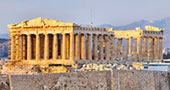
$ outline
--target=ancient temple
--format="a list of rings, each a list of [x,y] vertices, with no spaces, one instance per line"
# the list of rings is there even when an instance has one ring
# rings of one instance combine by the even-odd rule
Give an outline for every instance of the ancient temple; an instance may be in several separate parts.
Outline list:
[[[114,32],[108,32],[106,28],[97,28],[89,26],[87,27],[82,27],[76,24],[72,23],[65,23],[47,19],[42,20],[41,18],[31,20],[22,22],[23,23],[19,24],[8,25],[9,29],[10,27],[11,45],[11,60],[14,61],[21,61],[26,62],[32,64],[59,64],[72,65],[75,59],[76,60],[105,60],[103,59],[111,60],[110,56],[112,56],[109,54],[114,54],[113,43],[111,44],[111,47],[109,47],[108,41],[113,40],[111,41],[114,42]],[[103,46],[104,41],[105,42],[105,46]]]
[[[163,31],[162,29],[151,26],[145,26],[145,29],[143,30],[138,27],[137,26],[136,30],[114,30],[115,38],[118,39],[117,44],[117,46],[122,46],[123,39],[125,40],[124,42],[126,43],[126,47],[122,49],[126,49],[125,53],[128,55],[132,55],[133,56],[135,60],[161,60],[163,59],[162,50],[162,43],[163,35]],[[122,51],[120,47],[116,47],[117,51]],[[117,52],[118,57],[119,56],[119,52]]]
[[[11,61],[20,61],[25,62],[29,64],[42,64],[46,65],[53,64],[70,65],[74,64],[74,61],[79,60],[113,60],[121,57],[120,52],[123,53],[126,51],[126,55],[133,54],[131,55],[136,56],[136,59],[143,60],[150,60],[157,59],[162,60],[162,40],[163,32],[161,29],[155,28],[150,26],[146,27],[146,30],[142,30],[138,28],[137,30],[126,30],[128,31],[115,30],[111,28],[98,28],[90,26],[83,27],[77,24],[73,23],[65,23],[49,19],[36,18],[36,19],[25,21],[20,24],[11,24],[7,26],[10,28],[11,44]],[[122,45],[122,39],[126,39],[126,45]],[[115,39],[118,39],[116,45]],[[147,38],[150,41],[147,44]]]

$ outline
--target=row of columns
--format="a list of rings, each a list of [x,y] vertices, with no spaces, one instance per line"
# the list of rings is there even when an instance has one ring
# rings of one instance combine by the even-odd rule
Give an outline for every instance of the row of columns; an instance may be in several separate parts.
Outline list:
[[[58,41],[59,37],[58,38],[58,34],[53,34],[53,39],[50,40],[49,38],[49,34],[45,34],[44,36],[44,48],[39,47],[43,44],[43,43],[40,42],[42,42],[40,38],[40,34],[36,34],[35,37],[36,38],[35,41],[35,60],[39,60],[41,59],[41,55],[39,54],[43,54],[41,52],[42,48],[44,51],[43,56],[44,54],[44,60],[48,60],[49,58],[49,48],[50,44],[48,43],[52,42],[53,46],[52,44],[52,59],[55,60],[56,60],[58,56],[59,58],[58,53],[61,53],[62,56],[63,57],[58,59],[69,59],[73,58],[73,54],[70,53],[73,53],[73,45],[72,47],[73,39],[73,35],[71,34],[62,34],[60,38],[62,37],[61,41],[63,42],[59,43]],[[17,36],[19,35],[11,36],[11,59],[14,60],[24,60],[22,59],[32,60],[33,58],[33,50],[32,48],[34,47],[32,39],[33,37],[30,36],[33,34],[26,34],[28,35],[23,35]],[[60,44],[61,49],[60,51],[62,52],[57,52],[59,51],[59,47],[58,46]],[[24,50],[25,48],[26,46],[26,50]],[[26,44],[26,45],[23,44],[27,43]],[[19,40],[18,38],[19,36]],[[21,58],[18,58],[19,57]]]
[[[139,38],[134,38],[134,43],[132,43],[132,38],[127,38],[126,41],[126,47],[127,45],[126,51],[127,49],[127,54],[133,55],[133,57],[137,60],[147,60],[160,59],[162,60],[163,59],[162,54],[162,39],[160,36],[159,38],[155,37],[154,38],[152,37],[137,37]],[[120,42],[122,42],[121,40]],[[118,40],[119,42],[119,39]]]
[[[75,52],[74,54],[75,56],[75,60],[110,60],[114,58],[114,36],[112,35],[105,35],[89,34],[75,34],[75,40],[74,38],[75,42],[74,41],[75,46],[74,48]]]
[[[35,53],[35,61],[36,60],[40,60],[41,58],[41,50],[43,49],[44,50],[43,55],[43,59],[45,60],[49,60],[49,51],[50,53],[49,47],[49,43],[52,42],[52,59],[54,60],[59,59],[63,59],[63,60],[67,59],[84,60],[114,60],[116,57],[120,59],[120,58],[124,51],[124,47],[122,43],[122,39],[120,37],[117,42],[117,47],[116,49],[114,48],[115,40],[113,35],[91,34],[76,34],[70,33],[68,34],[61,34],[60,38],[57,33],[52,35],[53,36],[51,40],[49,38],[49,34],[45,34],[43,39],[40,38],[40,34],[36,34],[35,37],[35,52],[33,50],[33,40],[31,36],[33,34],[11,36],[11,59],[14,60],[24,60],[22,59],[32,60],[33,52]],[[126,41],[126,53],[132,55],[137,60],[142,60],[140,59],[149,60],[158,59],[162,59],[162,38],[158,38],[154,37],[155,38],[149,37],[150,38],[144,37],[140,37],[138,38],[134,38],[134,43],[131,42],[133,42],[132,38],[127,38]],[[44,43],[40,42],[44,39]],[[43,44],[44,46],[42,49],[41,45]],[[62,54],[59,57],[58,53]],[[59,38],[60,40],[62,42],[59,42]],[[60,57],[61,57],[62,58],[57,58]]]

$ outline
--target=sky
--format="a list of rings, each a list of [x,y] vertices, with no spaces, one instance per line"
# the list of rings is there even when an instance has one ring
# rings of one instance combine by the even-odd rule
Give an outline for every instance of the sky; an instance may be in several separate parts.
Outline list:
[[[11,24],[20,23],[21,21],[33,19],[39,17],[45,18],[54,19],[58,21],[69,22],[74,22],[78,24],[83,24],[87,25],[91,23],[92,21],[95,25],[106,24],[110,24],[115,26],[119,26],[124,25],[140,20],[158,20],[170,16],[170,0],[0,0],[0,34],[7,33],[10,31],[7,27],[8,24]]]

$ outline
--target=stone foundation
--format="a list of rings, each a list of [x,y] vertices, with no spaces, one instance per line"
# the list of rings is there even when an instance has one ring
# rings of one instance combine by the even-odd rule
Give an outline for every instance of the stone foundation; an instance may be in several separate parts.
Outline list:
[[[38,75],[0,75],[0,86],[1,90],[169,90],[169,73],[167,72],[146,71],[140,71],[132,70],[134,71],[126,70],[115,70],[111,71],[103,71],[85,72],[81,72],[61,73],[54,74]]]

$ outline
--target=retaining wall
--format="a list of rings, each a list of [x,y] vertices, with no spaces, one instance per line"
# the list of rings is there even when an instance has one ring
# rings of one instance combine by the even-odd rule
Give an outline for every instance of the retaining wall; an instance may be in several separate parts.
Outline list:
[[[169,73],[167,72],[146,71],[137,71],[131,70],[133,71],[127,70],[115,70],[111,71],[99,71],[85,72],[81,72],[61,73],[56,74],[36,75],[0,75],[0,90],[10,90],[8,89],[15,90],[169,90]]]

